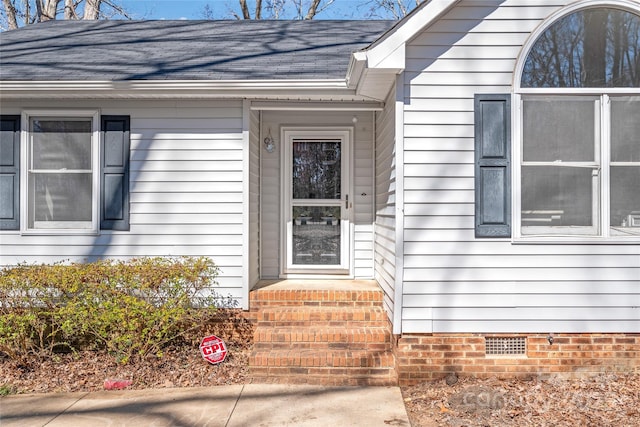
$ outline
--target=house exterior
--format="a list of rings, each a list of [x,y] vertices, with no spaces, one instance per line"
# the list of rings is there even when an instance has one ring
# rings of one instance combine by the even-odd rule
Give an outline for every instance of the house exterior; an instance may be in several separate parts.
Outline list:
[[[468,374],[574,373],[607,370],[638,370],[640,354],[640,4],[635,0],[429,0],[400,22],[368,21],[49,22],[3,34],[0,40],[0,112],[2,119],[0,178],[0,264],[180,255],[210,256],[221,268],[218,292],[232,297],[249,310],[249,292],[266,279],[374,279],[384,293],[384,305],[396,336],[396,358],[400,379],[408,382],[431,377],[450,365]]]

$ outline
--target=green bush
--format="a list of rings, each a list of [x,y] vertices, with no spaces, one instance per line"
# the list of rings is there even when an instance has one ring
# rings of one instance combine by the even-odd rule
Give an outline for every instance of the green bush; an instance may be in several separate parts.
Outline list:
[[[4,384],[0,385],[0,396],[7,396],[16,393],[16,391],[15,387],[10,384]]]
[[[14,359],[44,352],[71,351],[82,349],[106,350],[121,362],[126,363],[133,357],[160,356],[165,346],[193,328],[215,309],[216,294],[211,290],[219,271],[212,261],[206,258],[136,258],[128,262],[107,260],[91,263],[82,263],[43,265],[21,265],[0,271],[0,350]]]

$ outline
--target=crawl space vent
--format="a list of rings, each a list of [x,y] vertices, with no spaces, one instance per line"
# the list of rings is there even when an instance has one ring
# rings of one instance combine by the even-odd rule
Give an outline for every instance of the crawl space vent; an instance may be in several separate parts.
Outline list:
[[[488,356],[497,356],[526,355],[526,337],[485,337],[485,354]]]

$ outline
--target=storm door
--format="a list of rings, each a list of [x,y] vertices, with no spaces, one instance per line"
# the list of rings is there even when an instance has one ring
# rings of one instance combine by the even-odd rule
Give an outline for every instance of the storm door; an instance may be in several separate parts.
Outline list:
[[[349,274],[350,247],[349,218],[350,209],[348,169],[349,159],[349,131],[328,131],[284,130],[286,146],[284,164],[285,173],[283,181],[285,234],[284,239],[284,273],[305,274]]]

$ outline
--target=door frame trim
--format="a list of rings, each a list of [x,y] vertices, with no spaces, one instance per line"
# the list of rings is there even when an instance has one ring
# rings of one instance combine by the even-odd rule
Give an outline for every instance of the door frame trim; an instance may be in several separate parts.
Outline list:
[[[281,187],[280,240],[279,248],[280,254],[280,278],[335,278],[346,279],[354,277],[353,253],[354,247],[354,230],[353,223],[354,219],[353,196],[349,198],[349,206],[347,210],[346,227],[344,234],[346,251],[345,258],[346,268],[288,268],[288,256],[289,244],[288,239],[291,220],[290,204],[291,192],[290,188],[291,178],[291,142],[294,137],[334,138],[338,137],[346,140],[347,150],[342,150],[343,171],[347,174],[342,179],[347,181],[346,192],[349,196],[353,195],[353,162],[354,128],[350,126],[282,126],[280,132],[281,150],[281,171],[280,175]]]

